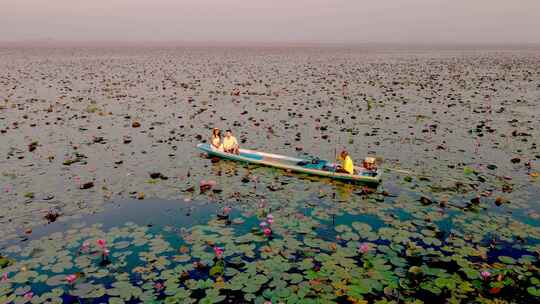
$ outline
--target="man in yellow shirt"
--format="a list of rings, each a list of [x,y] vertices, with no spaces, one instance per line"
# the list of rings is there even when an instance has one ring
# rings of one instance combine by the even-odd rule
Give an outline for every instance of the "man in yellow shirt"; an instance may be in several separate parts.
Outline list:
[[[223,139],[223,146],[224,152],[235,154],[239,154],[239,146],[237,140],[232,134],[231,130],[226,130],[225,135]]]
[[[338,160],[341,161],[341,164],[337,166],[336,171],[336,172],[341,173],[354,174],[354,167],[353,162],[347,151],[343,150],[338,157]]]

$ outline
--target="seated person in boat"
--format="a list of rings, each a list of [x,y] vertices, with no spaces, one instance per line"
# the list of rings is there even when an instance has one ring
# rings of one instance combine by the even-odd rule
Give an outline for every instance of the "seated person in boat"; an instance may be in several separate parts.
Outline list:
[[[353,162],[347,151],[343,150],[340,154],[337,159],[341,162],[336,168],[336,172],[341,173],[354,174],[354,167]]]
[[[221,133],[220,129],[216,128],[212,129],[211,144],[212,149],[217,149],[215,150],[223,151],[223,146],[221,138]]]
[[[363,166],[367,171],[375,173],[377,170],[376,159],[373,157],[366,157],[363,162]]]
[[[224,152],[235,154],[239,154],[239,146],[237,140],[232,134],[231,130],[226,130],[225,135],[223,139],[223,146]]]

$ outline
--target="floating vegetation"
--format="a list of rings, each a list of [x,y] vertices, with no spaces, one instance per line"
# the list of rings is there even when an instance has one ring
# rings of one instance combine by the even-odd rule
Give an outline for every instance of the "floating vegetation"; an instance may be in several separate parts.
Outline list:
[[[538,149],[539,130],[540,62],[537,51],[449,51],[387,52],[333,49],[171,49],[5,49],[0,50],[0,85],[1,186],[0,207],[0,303],[122,303],[126,302],[205,303],[321,303],[540,303],[540,229]],[[376,189],[200,156],[194,145],[208,139],[211,128],[232,129],[243,147],[283,154],[332,159],[336,149],[346,148],[357,164],[367,154],[383,160],[383,184]],[[155,203],[156,197],[173,201],[166,206]],[[118,200],[134,199],[118,210]]]
[[[478,215],[477,221],[470,221],[461,216],[453,217],[450,231],[443,231],[438,219],[428,223],[416,219],[388,221],[384,224],[374,221],[359,221],[362,216],[349,216],[335,224],[326,218],[307,217],[289,208],[278,208],[271,215],[264,204],[256,210],[258,214],[247,218],[237,211],[225,209],[231,217],[244,219],[233,224],[219,217],[204,224],[173,230],[164,228],[163,224],[141,226],[132,222],[106,229],[100,224],[85,226],[77,225],[63,233],[55,232],[41,238],[28,241],[23,245],[11,245],[2,252],[9,257],[0,257],[2,276],[0,301],[17,303],[50,301],[57,303],[89,300],[108,303],[161,301],[168,303],[240,301],[262,303],[267,301],[292,303],[324,301],[357,303],[363,301],[382,303],[421,300],[427,303],[436,299],[446,299],[453,302],[489,302],[495,299],[526,303],[537,301],[540,278],[539,273],[540,228],[527,225],[508,219]]]

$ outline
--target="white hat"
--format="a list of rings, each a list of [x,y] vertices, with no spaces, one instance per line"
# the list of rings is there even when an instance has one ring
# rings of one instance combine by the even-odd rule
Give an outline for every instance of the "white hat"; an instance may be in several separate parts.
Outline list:
[[[377,160],[373,157],[366,157],[365,160],[366,163],[375,163],[376,161]]]

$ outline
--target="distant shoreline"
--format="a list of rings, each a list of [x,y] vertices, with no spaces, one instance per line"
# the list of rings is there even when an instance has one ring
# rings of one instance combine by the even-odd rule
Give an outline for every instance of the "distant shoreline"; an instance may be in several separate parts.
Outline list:
[[[210,48],[214,47],[219,48],[223,47],[226,48],[344,48],[374,50],[484,50],[540,50],[540,43],[450,43],[394,43],[390,42],[356,43],[314,42],[244,42],[204,41],[199,42],[191,41],[67,41],[45,40],[39,40],[35,41],[0,41],[0,48],[180,48],[201,47]]]

